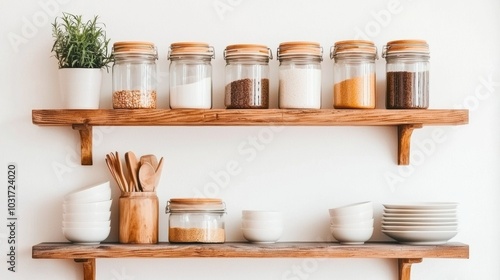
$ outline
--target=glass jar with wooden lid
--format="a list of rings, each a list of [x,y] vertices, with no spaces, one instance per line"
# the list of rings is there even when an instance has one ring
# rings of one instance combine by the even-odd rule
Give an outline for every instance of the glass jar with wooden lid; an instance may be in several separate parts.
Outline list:
[[[112,68],[113,108],[118,109],[156,108],[157,94],[157,72],[156,61],[158,57],[156,48],[153,43],[147,42],[127,41],[125,42],[118,42],[114,43],[112,53],[114,59],[114,63]]]
[[[285,42],[280,44],[277,53],[277,57],[280,62],[279,71],[279,88],[278,92],[279,108],[316,109],[321,109],[321,71],[322,49],[319,43],[311,42]]]
[[[225,73],[225,107],[229,109],[265,109],[269,108],[269,60],[272,59],[272,52],[267,46],[255,44],[237,44],[227,46],[224,52],[224,59],[226,60]]]
[[[172,43],[169,49],[168,58],[171,62],[169,67],[170,89],[169,101],[171,109],[183,108],[190,109],[208,109],[212,108],[212,70],[211,61],[214,57],[214,48],[206,43],[198,42],[179,42]]]
[[[375,61],[377,58],[377,49],[373,42],[362,40],[348,40],[336,42],[330,51],[330,57],[334,60],[333,77],[334,82],[333,95],[333,107],[341,109],[373,109],[376,105],[376,84]]]
[[[169,214],[168,236],[169,242],[176,243],[225,243],[225,227],[224,216],[226,212],[225,205],[220,199],[210,198],[172,198],[167,202],[166,213]]]

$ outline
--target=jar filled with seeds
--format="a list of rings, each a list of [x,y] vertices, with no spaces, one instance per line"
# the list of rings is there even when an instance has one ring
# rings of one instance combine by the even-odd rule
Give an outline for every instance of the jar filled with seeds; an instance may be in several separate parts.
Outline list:
[[[229,109],[265,109],[269,108],[269,60],[272,59],[272,52],[268,47],[261,45],[247,44],[228,45],[224,51],[224,57],[226,61],[225,72],[225,107]]]
[[[330,51],[330,58],[334,59],[333,78],[334,82],[333,95],[333,107],[341,109],[373,109],[376,105],[376,85],[375,62],[377,58],[377,49],[373,42],[361,40],[348,40],[336,42]]]
[[[430,56],[429,47],[426,41],[422,40],[398,40],[388,42],[383,51],[383,56],[386,60],[386,109],[426,109],[429,105],[429,69],[430,65],[429,60]]]
[[[167,202],[166,213],[169,214],[168,236],[169,242],[174,243],[225,243],[225,229],[224,216],[226,212],[225,205],[220,199],[204,198],[174,198]]]
[[[156,47],[152,43],[146,42],[128,42],[116,42],[113,46],[113,51],[114,63],[112,69],[112,80],[113,94],[112,96],[113,108],[118,109],[156,108],[157,94],[157,74],[156,60],[158,59]]]
[[[173,109],[183,108],[188,109],[208,109],[212,108],[212,70],[211,61],[214,57],[214,48],[205,43],[197,42],[180,42],[171,44],[168,56],[170,63],[169,73],[170,79],[170,108]]]
[[[277,57],[280,62],[279,71],[279,108],[302,109],[321,109],[321,72],[322,50],[321,46],[317,43],[311,42],[287,42],[281,43],[277,51]]]

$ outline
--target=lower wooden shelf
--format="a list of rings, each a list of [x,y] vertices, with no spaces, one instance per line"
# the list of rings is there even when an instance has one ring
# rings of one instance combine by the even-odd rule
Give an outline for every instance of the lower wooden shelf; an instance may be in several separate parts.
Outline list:
[[[461,243],[449,243],[442,245],[409,245],[387,242],[375,243],[366,243],[362,245],[345,245],[329,242],[282,242],[271,244],[257,244],[242,242],[227,242],[223,244],[175,244],[169,243],[147,244],[134,244],[102,243],[98,245],[81,245],[69,243],[47,243],[38,244],[32,247],[32,257],[36,259],[70,259],[83,264],[84,272],[83,280],[95,280],[97,258],[372,258],[397,259],[399,280],[410,280],[411,264],[421,262],[423,258],[458,258],[465,259],[469,258],[469,246]]]

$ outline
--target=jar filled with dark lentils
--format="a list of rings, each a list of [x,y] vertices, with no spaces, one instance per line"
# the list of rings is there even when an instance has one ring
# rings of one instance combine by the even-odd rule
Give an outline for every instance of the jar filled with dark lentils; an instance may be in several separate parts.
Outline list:
[[[237,44],[227,46],[224,52],[224,57],[226,61],[225,72],[225,107],[228,109],[265,109],[269,108],[269,60],[272,59],[272,52],[267,46],[252,44]]]
[[[429,57],[430,59],[429,47],[426,41],[422,40],[398,40],[388,42],[383,51],[383,56],[386,60],[386,80],[387,84],[386,91],[386,109],[426,109],[429,105]]]

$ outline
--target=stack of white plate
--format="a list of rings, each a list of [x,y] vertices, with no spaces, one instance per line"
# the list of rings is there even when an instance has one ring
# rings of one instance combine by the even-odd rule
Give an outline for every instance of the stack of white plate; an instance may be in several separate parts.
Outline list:
[[[103,183],[85,188],[66,195],[63,204],[63,215],[62,228],[64,236],[70,241],[74,243],[85,244],[98,244],[107,238],[110,232],[110,220],[111,212],[110,208],[112,203],[110,186],[109,181]]]
[[[384,210],[382,222],[382,232],[392,238],[401,243],[416,245],[436,245],[443,244],[455,236],[458,232],[457,203],[449,202],[424,202],[422,203],[416,203],[400,205],[388,204],[384,204]]]

